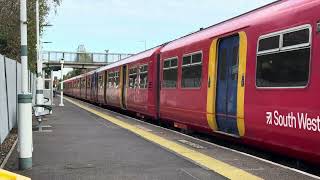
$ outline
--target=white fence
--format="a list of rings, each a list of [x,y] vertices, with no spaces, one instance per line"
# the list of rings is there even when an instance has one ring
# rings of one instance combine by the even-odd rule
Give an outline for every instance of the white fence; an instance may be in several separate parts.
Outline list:
[[[17,127],[17,94],[20,93],[21,87],[21,64],[14,60],[12,60],[1,55],[0,56],[0,144],[2,143],[9,133],[13,127]],[[35,74],[29,72],[29,90],[33,93],[33,97],[35,97]]]

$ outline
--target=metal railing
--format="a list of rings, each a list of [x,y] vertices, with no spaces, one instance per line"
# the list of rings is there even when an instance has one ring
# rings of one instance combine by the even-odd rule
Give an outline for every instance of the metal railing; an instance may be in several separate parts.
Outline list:
[[[42,54],[42,58],[44,62],[59,62],[62,58],[66,62],[70,62],[89,63],[105,63],[109,64],[115,62],[133,55],[134,54],[118,53],[97,53],[73,52],[53,51],[43,51]]]

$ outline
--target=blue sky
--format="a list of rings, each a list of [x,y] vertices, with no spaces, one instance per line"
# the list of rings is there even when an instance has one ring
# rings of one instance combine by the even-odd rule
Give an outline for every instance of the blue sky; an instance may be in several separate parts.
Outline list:
[[[44,45],[44,50],[52,50],[75,51],[79,44],[85,44],[87,51],[102,52],[107,49],[115,53],[119,52],[124,53],[136,53],[144,50],[144,40],[147,44],[147,49],[176,38],[198,30],[202,27],[206,27],[238,15],[274,1],[275,0],[200,0],[202,1],[194,0],[122,0],[63,0],[61,6],[57,8],[57,14],[53,13],[48,17],[49,22],[55,26],[47,27],[45,33],[43,34],[42,41],[52,41],[53,43]]]

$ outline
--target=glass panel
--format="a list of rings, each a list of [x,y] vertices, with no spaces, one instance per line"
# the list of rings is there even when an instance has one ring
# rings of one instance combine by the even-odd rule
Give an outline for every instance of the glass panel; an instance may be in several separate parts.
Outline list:
[[[202,55],[203,54],[200,53],[192,55],[192,63],[197,63],[202,62]]]
[[[171,67],[173,67],[177,66],[177,61],[179,61],[175,58],[176,59],[172,59],[171,62]]]
[[[102,76],[99,76],[98,82],[100,89],[102,87],[103,83]]]
[[[218,63],[221,63],[221,67],[219,67],[219,74],[220,80],[225,80],[226,78],[227,66],[226,62],[227,64],[227,49],[225,48],[224,47],[221,51],[221,56],[219,60],[220,62]]]
[[[143,74],[140,74],[140,88],[147,88],[148,78],[147,76],[149,75],[146,73]]]
[[[183,57],[183,65],[190,64],[191,62],[191,56],[185,56],[187,57]]]
[[[140,72],[147,72],[148,66],[149,65],[144,65],[140,67]]]
[[[170,60],[166,60],[165,62],[164,60],[164,68],[166,68],[170,67]]]
[[[174,69],[170,69],[166,70],[163,71],[163,87],[168,88],[175,88],[177,85],[177,70],[179,69],[175,68]]]
[[[301,30],[289,33],[283,35],[283,47],[291,46],[305,43],[309,43],[309,29],[304,29],[302,30]]]
[[[137,87],[138,83],[137,80],[137,75],[130,75],[129,78],[129,88],[133,88]]]
[[[114,75],[114,87],[117,88],[118,88],[119,82],[119,78],[120,80],[119,76],[119,72],[115,72]]]
[[[194,65],[196,66],[184,67],[182,69],[182,82],[181,84],[183,88],[189,88],[200,87],[201,85],[201,79],[202,69],[202,65]]]
[[[304,49],[284,52],[266,55],[258,56],[257,62],[256,83],[257,87],[289,87],[306,86],[308,82],[309,70],[310,52],[310,48],[306,48]]]
[[[232,80],[237,80],[238,74],[238,51],[239,47],[237,46],[233,48],[233,52],[232,63]]]
[[[263,39],[262,38],[259,42],[259,51],[262,51],[275,49],[279,48],[279,45],[280,35],[278,35],[276,36]]]

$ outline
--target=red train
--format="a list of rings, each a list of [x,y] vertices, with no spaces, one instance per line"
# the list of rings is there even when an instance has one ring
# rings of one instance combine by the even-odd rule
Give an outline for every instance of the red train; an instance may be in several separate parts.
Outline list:
[[[137,113],[140,116],[148,117],[156,121],[173,123],[175,127],[225,135],[238,139],[244,143],[250,144],[305,160],[320,163],[320,102],[317,98],[320,91],[320,25],[320,0],[281,0],[242,15],[159,46],[91,72],[73,78],[65,81],[66,86],[65,93],[71,96]]]

